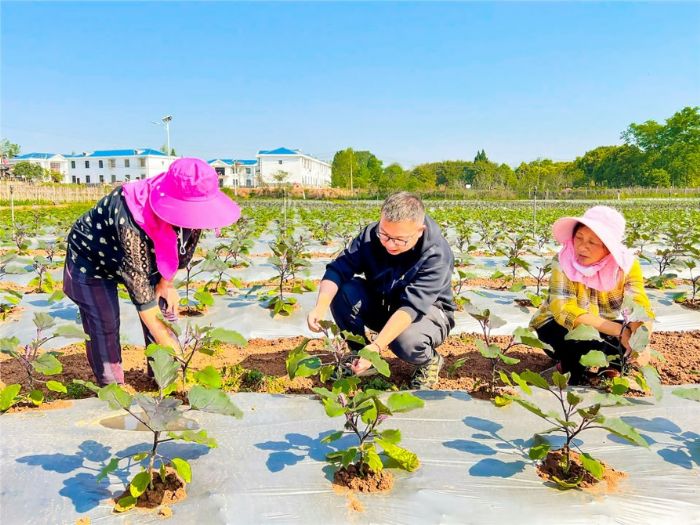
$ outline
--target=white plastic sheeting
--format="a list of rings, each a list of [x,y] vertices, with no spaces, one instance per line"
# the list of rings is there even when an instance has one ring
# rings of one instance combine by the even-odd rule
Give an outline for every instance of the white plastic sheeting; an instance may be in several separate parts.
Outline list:
[[[462,392],[424,392],[425,408],[392,418],[384,425],[402,430],[403,444],[418,454],[423,464],[415,473],[399,472],[392,493],[357,496],[365,510],[350,510],[348,496],[332,490],[330,469],[323,460],[327,452],[352,443],[349,436],[328,446],[319,442],[324,435],[341,428],[341,418],[327,418],[319,402],[305,396],[235,394],[234,399],[246,414],[241,421],[200,412],[193,415],[218,441],[219,447],[211,450],[195,444],[167,443],[162,446],[163,454],[190,459],[194,477],[186,500],[173,506],[172,523],[296,523],[300,524],[367,523],[422,523],[617,524],[700,524],[700,403],[673,397],[667,387],[662,401],[636,400],[632,406],[609,408],[606,414],[617,416],[638,428],[650,444],[650,449],[631,446],[600,429],[581,434],[584,450],[628,475],[611,494],[556,490],[539,479],[526,453],[531,435],[549,425],[517,405],[499,409],[486,401],[476,400]],[[111,456],[148,449],[149,433],[107,429],[98,421],[115,414],[95,398],[75,402],[70,409],[12,414],[0,417],[3,444],[0,459],[0,521],[3,525],[57,523],[74,523],[77,518],[88,516],[92,523],[150,523],[160,520],[155,514],[132,511],[125,515],[112,515],[109,498],[120,493],[129,474],[124,470],[97,484],[95,477]],[[540,391],[535,397],[537,402],[554,410],[554,397]]]

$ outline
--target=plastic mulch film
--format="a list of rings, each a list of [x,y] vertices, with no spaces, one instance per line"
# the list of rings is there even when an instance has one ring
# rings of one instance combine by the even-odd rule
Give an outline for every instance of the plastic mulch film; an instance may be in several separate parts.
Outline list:
[[[168,523],[304,523],[417,523],[622,524],[700,524],[700,403],[678,398],[666,386],[663,400],[636,399],[631,406],[607,408],[606,415],[617,416],[636,427],[650,444],[649,449],[632,446],[599,428],[581,434],[583,450],[628,475],[615,488],[595,491],[557,490],[538,477],[526,450],[534,433],[549,425],[517,405],[499,408],[461,392],[421,392],[426,407],[386,421],[385,427],[401,429],[403,445],[417,453],[423,464],[415,473],[398,472],[391,493],[350,495],[331,486],[331,471],[324,461],[325,454],[351,442],[349,436],[327,446],[320,439],[343,426],[341,418],[328,419],[319,401],[305,396],[237,394],[233,398],[245,413],[243,420],[196,412],[188,413],[219,442],[212,450],[196,444],[171,442],[161,445],[163,454],[190,459],[193,475],[187,499],[172,506],[173,515]],[[149,449],[148,432],[108,429],[99,422],[116,414],[95,398],[76,402],[68,409],[25,412],[0,416],[2,443],[0,501],[1,524],[73,523],[88,516],[91,523],[150,523],[162,520],[154,513],[134,510],[122,515],[112,514],[110,498],[123,492],[128,473],[123,470],[98,483],[95,477],[112,456]],[[546,408],[556,409],[554,397],[542,391],[534,393],[534,400]],[[131,475],[140,468],[132,464]]]

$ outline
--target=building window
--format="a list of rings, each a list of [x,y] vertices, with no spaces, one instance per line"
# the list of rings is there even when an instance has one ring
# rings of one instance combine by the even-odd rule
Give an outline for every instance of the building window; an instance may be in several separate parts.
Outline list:
[[[116,175],[112,174],[111,177],[111,182],[114,183],[116,182]]]
[[[109,159],[109,168],[116,168],[116,160],[114,159]]]
[[[99,175],[99,181],[100,183],[104,183],[104,175],[100,174],[102,175]]]
[[[74,169],[76,168],[76,165],[75,161],[71,161],[71,168]]]
[[[103,162],[103,160],[99,160],[98,163],[99,168],[103,168],[104,167]]]
[[[245,171],[247,175],[250,175],[251,173],[251,168],[246,168]]]
[[[88,175],[86,175],[86,184],[90,184],[91,180],[91,177]]]
[[[130,166],[130,159],[125,159],[124,162],[124,166],[125,168],[129,168]]]
[[[77,183],[77,179],[75,175],[73,175],[72,178],[72,182],[73,184]]]
[[[284,161],[280,160],[278,162],[279,165],[283,164],[283,162]]]
[[[139,159],[140,165],[140,167],[145,167],[146,165],[146,159],[142,157],[142,158]]]
[[[129,181],[131,180],[131,176],[128,174],[126,174],[125,177],[125,181]]]
[[[89,161],[85,161],[85,168],[89,168],[90,166]]]
[[[140,177],[141,179],[142,180],[146,178],[146,174],[144,173],[142,173]]]

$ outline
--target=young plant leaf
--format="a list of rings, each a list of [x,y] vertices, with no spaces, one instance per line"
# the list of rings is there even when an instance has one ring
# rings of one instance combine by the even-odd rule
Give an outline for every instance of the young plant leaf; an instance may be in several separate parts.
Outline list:
[[[133,399],[131,395],[124,391],[119,385],[113,383],[101,388],[98,392],[98,398],[108,403],[111,409],[125,409],[130,407]]]
[[[41,405],[44,401],[44,395],[42,391],[37,389],[30,391],[28,398],[29,396],[29,399],[33,404],[37,406]]]
[[[654,395],[656,400],[659,401],[663,396],[663,391],[659,374],[656,368],[649,365],[644,365],[640,370],[646,382],[648,387]]]
[[[494,359],[498,358],[501,354],[501,350],[499,346],[494,344],[491,344],[487,346],[485,342],[478,338],[475,342],[476,347],[482,356],[489,359]]]
[[[645,325],[641,325],[631,335],[629,340],[629,344],[632,349],[637,352],[642,352],[646,348],[649,343],[650,334],[648,329]]]
[[[375,443],[381,447],[386,455],[397,463],[400,468],[407,471],[412,472],[419,468],[420,462],[416,454],[410,451],[383,439],[376,439]]]
[[[579,361],[582,366],[589,367],[596,367],[600,368],[608,366],[608,360],[607,355],[603,352],[599,350],[591,350],[582,356]]]
[[[47,381],[46,386],[48,390],[61,393],[67,393],[67,389],[65,385],[63,385],[63,383],[56,381],[50,380],[52,381]]]
[[[500,352],[499,351],[498,357],[504,364],[508,365],[512,365],[516,364],[520,362],[520,359],[514,358],[506,355]]]
[[[547,455],[551,447],[550,443],[543,441],[531,447],[528,453],[529,458],[536,461],[544,459]]]
[[[157,349],[150,356],[150,363],[156,382],[162,391],[164,390],[176,381],[180,367],[173,357],[166,351],[162,349]]]
[[[379,433],[380,438],[390,443],[394,444],[398,444],[401,440],[401,434],[400,430],[394,429],[388,429]]]
[[[375,369],[382,375],[386,377],[390,377],[390,371],[388,363],[381,357],[379,353],[369,348],[365,347],[359,352],[358,356],[366,359],[371,362]]]
[[[549,385],[545,378],[539,374],[531,371],[528,369],[520,373],[520,378],[530,384],[534,386],[545,390],[549,390]]]
[[[555,476],[551,478],[557,485],[563,489],[570,489],[577,488],[580,484],[583,479],[583,475],[582,474],[572,480],[563,480]]]
[[[555,370],[552,375],[552,381],[553,385],[557,387],[558,389],[563,390],[567,388],[570,377],[570,373],[562,374]]]
[[[567,333],[564,338],[566,340],[595,341],[602,341],[599,331],[589,325],[581,324],[575,328]]]
[[[131,481],[129,486],[130,494],[135,498],[137,498],[143,494],[146,490],[150,482],[151,477],[149,472],[144,470],[138,473]]]
[[[194,378],[197,383],[198,384],[208,388],[216,389],[221,388],[222,383],[222,379],[220,374],[217,369],[210,365],[199,371],[194,374]]]
[[[83,329],[74,324],[65,324],[57,327],[54,331],[54,335],[56,336],[68,338],[76,338],[86,340],[90,340],[90,337],[83,330]]]
[[[383,470],[383,464],[381,458],[377,452],[374,444],[370,444],[365,451],[365,458],[366,462],[369,467],[373,472],[378,473]]]
[[[205,388],[199,385],[196,385],[189,390],[188,397],[190,403],[191,409],[220,414],[233,416],[237,418],[242,418],[243,414],[238,407],[234,404],[226,393],[219,390],[213,390]]]
[[[45,313],[39,312],[34,313],[33,321],[35,325],[38,329],[43,330],[50,328],[55,325],[55,320],[49,315]]]
[[[598,422],[601,426],[615,435],[624,439],[633,444],[647,448],[650,446],[645,439],[632,427],[621,419],[612,417],[605,418],[601,416]]]
[[[204,429],[202,429],[197,432],[190,430],[186,430],[180,433],[170,432],[169,431],[168,436],[183,441],[192,442],[206,446],[209,448],[217,448],[218,444],[214,438],[210,437]]]
[[[699,402],[700,402],[700,387],[691,387],[687,388],[677,388],[672,391],[672,394],[678,397]]]
[[[580,457],[583,468],[591,474],[595,478],[599,480],[603,479],[604,469],[602,464],[587,453],[582,453]]]
[[[221,328],[213,328],[208,334],[209,339],[213,341],[226,343],[235,345],[241,347],[247,347],[247,340],[239,333],[235,331]]]
[[[171,463],[179,475],[185,483],[191,483],[191,468],[189,463],[185,460],[181,458],[172,458]]]
[[[424,407],[424,402],[423,400],[408,392],[402,392],[400,393],[392,393],[387,400],[386,405],[392,413],[408,412],[415,409]]]
[[[7,410],[14,405],[17,401],[17,396],[21,389],[21,385],[17,384],[12,384],[0,390],[0,411],[3,412]]]
[[[31,362],[31,366],[39,373],[45,375],[55,375],[61,373],[63,369],[61,364],[54,355],[48,353],[44,353],[37,359]]]
[[[328,398],[324,398],[322,401],[327,415],[330,417],[336,417],[341,415],[345,413],[346,409],[341,405],[336,400]]]

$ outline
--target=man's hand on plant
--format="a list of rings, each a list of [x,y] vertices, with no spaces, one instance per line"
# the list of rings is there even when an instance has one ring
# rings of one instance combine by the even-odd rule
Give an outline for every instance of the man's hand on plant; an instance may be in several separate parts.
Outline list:
[[[313,308],[307,316],[307,323],[310,330],[317,333],[322,331],[322,328],[319,322],[325,318],[325,312],[320,312],[317,308]]]
[[[178,293],[171,282],[164,279],[162,279],[156,284],[155,288],[156,302],[159,298],[163,298],[167,304],[167,312],[171,315],[177,317],[178,311],[178,307],[180,298]]]
[[[351,364],[350,368],[352,372],[356,375],[361,374],[366,371],[372,367],[372,363],[368,360],[361,357],[357,357]],[[363,348],[362,350],[367,349],[379,353],[379,346],[375,343],[371,343]]]

